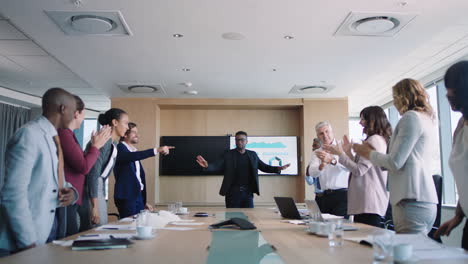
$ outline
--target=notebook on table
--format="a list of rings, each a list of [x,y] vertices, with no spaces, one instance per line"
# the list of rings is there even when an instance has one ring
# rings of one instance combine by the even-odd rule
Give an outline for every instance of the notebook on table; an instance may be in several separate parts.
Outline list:
[[[77,240],[73,242],[72,246],[72,250],[93,250],[112,249],[116,249],[127,248],[132,242],[128,239],[114,238],[116,239],[103,239],[81,240]]]

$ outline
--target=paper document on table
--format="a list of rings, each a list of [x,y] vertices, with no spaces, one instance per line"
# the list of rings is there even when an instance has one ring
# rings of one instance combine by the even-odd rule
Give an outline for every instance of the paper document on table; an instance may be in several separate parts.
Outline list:
[[[185,226],[196,226],[206,224],[202,222],[182,222],[176,221],[178,222],[171,222],[172,225]]]
[[[127,225],[115,225],[109,224],[107,225],[103,225],[97,228],[96,230],[100,231],[105,230],[136,230],[135,224],[134,226],[133,224]]]
[[[182,220],[174,221],[175,222],[181,223],[188,222],[195,222],[195,220],[193,219],[180,219]]]
[[[452,259],[468,259],[468,253],[461,248],[445,247],[447,248],[432,250],[416,250],[412,253],[417,259],[421,260],[426,259],[431,260]]]
[[[76,241],[84,240],[88,240],[107,239],[114,238],[129,239],[136,234],[132,233],[130,234],[128,233],[107,233],[105,234],[87,234],[79,236],[76,240],[75,238]]]
[[[330,214],[328,214],[324,213],[326,214],[321,214],[323,219],[326,220],[338,219],[342,219],[345,217],[341,216],[338,216]]]
[[[302,220],[281,220],[281,222],[294,224],[297,225],[305,225],[305,222]]]
[[[167,230],[182,231],[196,230],[194,229],[196,228],[184,227],[166,227],[161,229]]]
[[[424,235],[420,234],[396,234],[394,239],[394,243],[395,245],[400,244],[410,244],[413,246],[413,250],[415,251],[422,250],[431,250],[442,249],[446,247],[444,245],[439,243]]]
[[[125,223],[129,223],[130,221],[130,223],[136,220],[132,217],[128,217],[126,218],[120,219],[119,222]]]

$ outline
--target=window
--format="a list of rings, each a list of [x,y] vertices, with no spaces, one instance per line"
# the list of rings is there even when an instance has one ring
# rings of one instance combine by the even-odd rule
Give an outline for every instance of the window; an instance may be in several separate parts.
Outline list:
[[[91,139],[91,136],[93,131],[96,132],[97,130],[98,125],[97,123],[97,119],[85,119],[82,126],[83,128],[83,136],[82,141],[79,140],[84,151],[86,147],[86,146]]]
[[[441,155],[440,144],[436,144],[434,144],[435,148],[433,149],[431,167],[431,174],[434,175],[436,174],[441,175]],[[429,100],[432,107],[435,115],[438,116],[439,111],[437,93],[437,85],[433,85],[429,87],[426,90],[429,96]],[[439,133],[439,124],[437,121],[437,126],[433,128],[436,135],[437,142],[439,142],[440,143],[439,138],[440,138]],[[437,120],[437,116],[435,119]]]
[[[349,119],[349,136],[348,134],[349,139],[353,141],[354,142],[358,142],[363,140],[364,139],[363,130],[362,126],[359,124],[360,120],[361,119],[357,118],[354,117]]]

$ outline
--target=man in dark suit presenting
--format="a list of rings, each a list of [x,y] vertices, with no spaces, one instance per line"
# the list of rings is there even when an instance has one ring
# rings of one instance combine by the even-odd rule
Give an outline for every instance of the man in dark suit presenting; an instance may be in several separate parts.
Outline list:
[[[118,151],[114,170],[115,180],[114,198],[115,204],[119,212],[120,219],[122,218],[137,214],[144,209],[153,210],[151,204],[146,202],[146,182],[145,173],[140,161],[147,158],[152,157],[159,153],[163,155],[169,154],[170,149],[175,148],[171,146],[164,146],[157,148],[153,148],[138,152],[134,145],[139,142],[139,136],[136,124],[131,122],[128,124],[129,128],[124,137],[121,138],[121,142],[117,146]]]
[[[289,164],[282,166],[270,166],[261,161],[255,151],[246,150],[246,146],[248,142],[247,133],[243,131],[238,131],[235,136],[236,149],[229,150],[224,155],[223,159],[217,161],[209,164],[201,155],[197,156],[197,163],[207,171],[224,171],[224,177],[219,194],[225,197],[226,208],[253,208],[253,193],[259,194],[259,190],[258,169],[264,172],[271,173],[279,173],[291,165]]]

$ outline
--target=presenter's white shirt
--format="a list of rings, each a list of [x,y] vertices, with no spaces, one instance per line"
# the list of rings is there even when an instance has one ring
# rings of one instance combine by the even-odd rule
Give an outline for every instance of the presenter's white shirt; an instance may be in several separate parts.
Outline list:
[[[336,165],[328,164],[320,171],[318,166],[321,164],[321,160],[317,157],[316,152],[323,149],[319,148],[312,153],[312,157],[309,163],[309,175],[315,178],[319,178],[320,184],[322,190],[333,190],[345,188],[348,188],[349,170],[337,161],[339,162],[339,157],[335,155],[332,155],[337,162]],[[336,140],[333,140],[332,145],[336,145]]]

